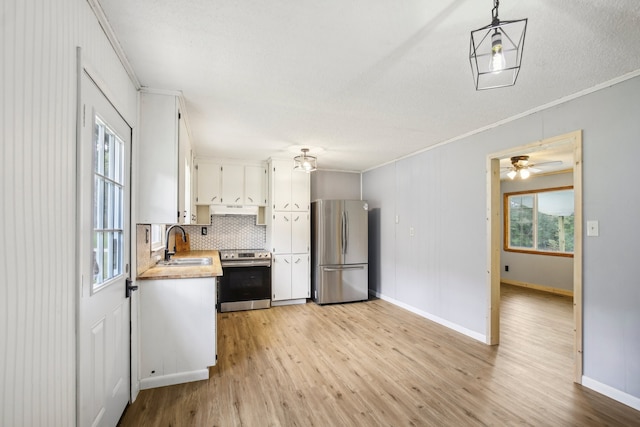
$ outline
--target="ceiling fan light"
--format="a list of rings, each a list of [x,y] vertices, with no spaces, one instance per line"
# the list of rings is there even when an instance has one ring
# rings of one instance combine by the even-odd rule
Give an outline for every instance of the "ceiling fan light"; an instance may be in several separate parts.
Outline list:
[[[527,179],[530,175],[530,171],[526,168],[523,168],[522,170],[521,168],[519,172],[521,180],[522,179]]]
[[[517,173],[513,168],[512,170],[510,170],[507,174],[508,177],[513,180],[516,177]]]
[[[294,170],[309,173],[313,171],[317,170],[317,157],[308,155],[309,149],[301,148],[302,154],[294,157]]]

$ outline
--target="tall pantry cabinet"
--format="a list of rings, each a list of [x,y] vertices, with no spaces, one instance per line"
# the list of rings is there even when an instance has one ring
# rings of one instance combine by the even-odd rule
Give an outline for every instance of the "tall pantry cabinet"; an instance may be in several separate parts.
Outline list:
[[[268,164],[269,178],[269,203],[267,218],[267,247],[272,253],[272,305],[303,303],[310,297],[310,174],[293,170],[293,160],[284,160],[270,159]]]

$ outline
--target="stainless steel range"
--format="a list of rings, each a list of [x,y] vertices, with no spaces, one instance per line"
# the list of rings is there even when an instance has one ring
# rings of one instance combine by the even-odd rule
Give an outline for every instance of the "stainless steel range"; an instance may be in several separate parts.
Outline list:
[[[223,274],[220,278],[218,291],[219,309],[223,312],[269,308],[271,301],[271,253],[267,251],[249,249],[251,250],[221,250],[220,255]]]

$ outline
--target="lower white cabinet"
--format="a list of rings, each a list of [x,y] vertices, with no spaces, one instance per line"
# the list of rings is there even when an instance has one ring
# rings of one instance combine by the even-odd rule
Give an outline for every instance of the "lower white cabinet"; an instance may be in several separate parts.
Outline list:
[[[149,280],[139,281],[140,291],[140,365],[141,389],[145,389],[193,381],[209,379],[208,367],[216,364],[216,279],[212,277],[204,278]]]
[[[303,299],[310,298],[310,277],[309,272],[310,260],[308,252],[301,254],[277,254],[273,256],[272,271],[272,301],[277,301]]]

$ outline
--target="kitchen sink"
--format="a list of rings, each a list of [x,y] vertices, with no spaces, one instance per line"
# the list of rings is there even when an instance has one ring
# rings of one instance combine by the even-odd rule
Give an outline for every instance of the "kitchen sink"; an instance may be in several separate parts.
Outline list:
[[[201,266],[212,265],[212,258],[208,257],[186,258],[175,258],[168,261],[159,261],[157,266],[170,267],[178,267],[197,266]]]

